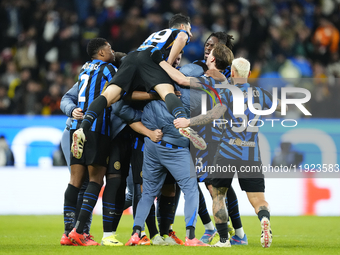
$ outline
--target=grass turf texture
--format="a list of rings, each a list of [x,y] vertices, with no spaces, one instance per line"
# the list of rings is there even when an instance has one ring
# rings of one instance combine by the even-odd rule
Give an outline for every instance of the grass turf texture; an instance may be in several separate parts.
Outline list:
[[[248,238],[249,246],[233,246],[229,248],[189,247],[179,246],[175,247],[143,246],[133,247],[77,247],[61,246],[59,242],[63,232],[63,216],[12,216],[0,216],[0,254],[79,254],[83,255],[90,254],[110,255],[115,254],[133,255],[140,254],[196,254],[194,255],[206,254],[240,254],[340,254],[340,217],[319,217],[311,216],[289,217],[272,217],[271,221],[271,225],[273,233],[273,242],[271,247],[267,249],[262,248],[260,241],[260,223],[256,216],[248,217],[242,217],[243,225]],[[118,229],[118,239],[124,243],[128,241],[132,231],[132,217],[124,214]],[[100,242],[102,237],[102,229],[101,216],[94,216],[91,233],[96,241]],[[185,236],[184,217],[176,217],[174,228],[178,235],[183,241]],[[199,220],[196,230],[196,237],[200,238],[204,232],[204,228]]]

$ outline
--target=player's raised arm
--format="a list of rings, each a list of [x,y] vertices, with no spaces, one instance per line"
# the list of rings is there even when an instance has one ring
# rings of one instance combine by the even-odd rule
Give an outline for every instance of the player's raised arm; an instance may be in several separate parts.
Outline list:
[[[187,33],[183,32],[180,32],[176,38],[170,52],[167,62],[171,65],[173,64],[175,60],[182,50],[186,45],[189,37]]]
[[[154,51],[151,56],[152,56],[153,61],[159,64],[163,69],[170,77],[173,80],[179,85],[184,86],[188,86],[196,88],[202,88],[202,85],[198,78],[192,77],[188,77],[186,76],[178,70],[174,68],[167,62],[163,60],[162,55],[160,51]]]
[[[184,86],[190,86],[190,77],[186,77],[186,76],[176,69],[172,67],[169,63],[163,60],[161,51],[157,50],[152,53],[151,56],[154,62],[159,64],[163,69],[170,77],[170,78],[178,84]]]
[[[220,72],[224,70],[228,66],[229,66],[231,61],[234,57],[232,51],[225,46],[221,44],[217,44],[213,50],[209,54],[208,58],[206,62],[210,72],[208,76],[214,79],[220,80],[222,76],[222,80],[225,80],[225,77]],[[153,61],[161,66],[163,70],[165,70],[172,80],[173,80],[178,84],[184,86],[196,87],[201,88],[202,84],[199,79],[191,77],[187,77],[177,70],[170,65],[170,64],[163,60],[162,52],[157,50],[152,52],[151,57]]]

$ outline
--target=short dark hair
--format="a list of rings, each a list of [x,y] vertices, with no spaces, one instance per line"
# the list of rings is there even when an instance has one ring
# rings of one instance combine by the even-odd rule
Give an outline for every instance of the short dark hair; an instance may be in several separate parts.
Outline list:
[[[216,67],[217,69],[224,70],[229,66],[231,65],[234,58],[234,56],[231,50],[225,45],[221,43],[217,43],[213,49],[212,55],[215,57]]]
[[[233,47],[234,46],[231,40],[234,40],[233,36],[228,34],[225,32],[214,32],[209,36],[204,44],[204,46],[211,37],[215,37],[217,38],[219,43],[226,45],[231,51]]]
[[[89,41],[87,45],[87,51],[88,55],[92,58],[94,58],[96,54],[97,54],[101,47],[105,46],[107,42],[107,40],[103,38],[94,38]]]
[[[187,16],[180,14],[176,14],[170,19],[169,24],[169,28],[175,27],[179,27],[181,24],[185,24],[186,25],[190,23],[191,23],[190,18]]]

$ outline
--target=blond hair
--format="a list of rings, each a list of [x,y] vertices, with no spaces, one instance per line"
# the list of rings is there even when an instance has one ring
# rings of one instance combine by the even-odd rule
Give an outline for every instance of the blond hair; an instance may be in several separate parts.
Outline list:
[[[250,69],[250,62],[244,58],[240,57],[235,59],[232,62],[232,66],[231,66],[238,74],[241,78],[248,78],[249,73]]]

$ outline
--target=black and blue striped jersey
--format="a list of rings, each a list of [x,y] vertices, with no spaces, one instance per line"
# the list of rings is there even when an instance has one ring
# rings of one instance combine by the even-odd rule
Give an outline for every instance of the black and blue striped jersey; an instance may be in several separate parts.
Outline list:
[[[186,33],[188,36],[187,43],[188,44],[190,40],[190,37],[187,32],[188,31],[177,29],[166,29],[159,31],[152,34],[141,44],[137,50],[138,51],[142,51],[152,47],[151,53],[152,52],[156,50],[160,50],[161,51],[163,55],[163,59],[167,60],[168,56],[169,58],[170,51],[179,33],[182,32]]]
[[[195,165],[203,168],[213,164],[213,158],[216,153],[217,148],[221,140],[222,136],[222,129],[217,126],[215,128],[210,122],[209,124],[196,126],[194,128],[198,133],[207,143],[207,150],[199,150],[191,149],[194,154]],[[222,84],[210,77],[202,76],[197,78],[203,85],[202,89],[206,95],[207,98],[206,103],[207,111],[211,110],[216,104],[221,104],[218,92],[221,89],[215,88],[215,84]],[[191,116],[193,117],[201,114],[201,107],[196,107],[195,111],[191,111]],[[202,175],[198,172],[199,180],[202,181],[208,176],[207,172]],[[205,103],[202,100],[201,104]],[[193,93],[191,95],[193,98]],[[192,90],[193,92],[196,90]]]
[[[81,108],[84,114],[92,114],[86,111],[94,99],[98,97],[103,91],[118,69],[110,63],[105,62],[96,59],[96,60],[86,62],[82,67],[78,79],[78,102],[77,107]],[[96,119],[93,124],[90,130],[92,131],[99,132],[104,135],[110,135],[110,122],[111,106],[107,108],[106,107],[103,113],[99,116],[94,116]],[[77,120],[72,123],[71,129],[75,129],[79,128],[81,121]],[[93,111],[92,115],[96,115]]]
[[[210,85],[211,88],[204,86],[208,95],[207,104],[207,111],[211,110],[218,102],[218,98],[216,94],[216,93],[219,94],[221,89],[217,88],[215,88],[215,81],[211,78],[210,77],[205,79],[205,81],[201,80],[201,82]],[[197,129],[195,128],[196,131],[204,138],[206,142],[213,141],[220,141],[221,135],[221,129],[220,131],[218,127],[210,127],[210,128],[205,126],[200,128],[199,125]],[[230,66],[229,66],[221,73],[229,80],[231,73]],[[205,60],[201,60],[200,62],[205,63]],[[217,82],[218,85],[221,82]],[[196,60],[194,63],[197,62]]]
[[[207,111],[211,110],[216,104],[220,104],[219,94],[221,89],[215,87],[216,84],[221,84],[221,82],[217,81],[210,77],[204,76],[202,76],[197,78],[201,83],[203,86],[202,90],[207,94],[207,102],[206,100]],[[214,127],[209,124],[207,125],[202,125],[195,127],[195,130],[204,138],[207,143],[214,142],[219,142],[221,138],[222,132],[222,130],[218,127]],[[201,109],[196,108],[196,111],[192,111],[191,114],[193,117],[198,115],[201,114]]]
[[[244,98],[244,108],[245,110],[243,115],[237,115],[237,118],[233,113],[233,95],[229,89],[221,89],[220,96],[223,104],[227,105],[227,110],[224,115],[223,119],[228,123],[223,125],[223,129],[222,138],[219,149],[219,153],[224,157],[230,159],[248,161],[261,161],[261,160],[258,142],[258,136],[259,126],[262,126],[261,115],[257,115],[251,112],[248,107],[248,88],[252,88],[253,92],[252,103],[255,109],[259,110],[270,109],[273,103],[271,94],[262,88],[245,83],[246,84],[236,84],[235,86],[239,88],[243,92]]]

